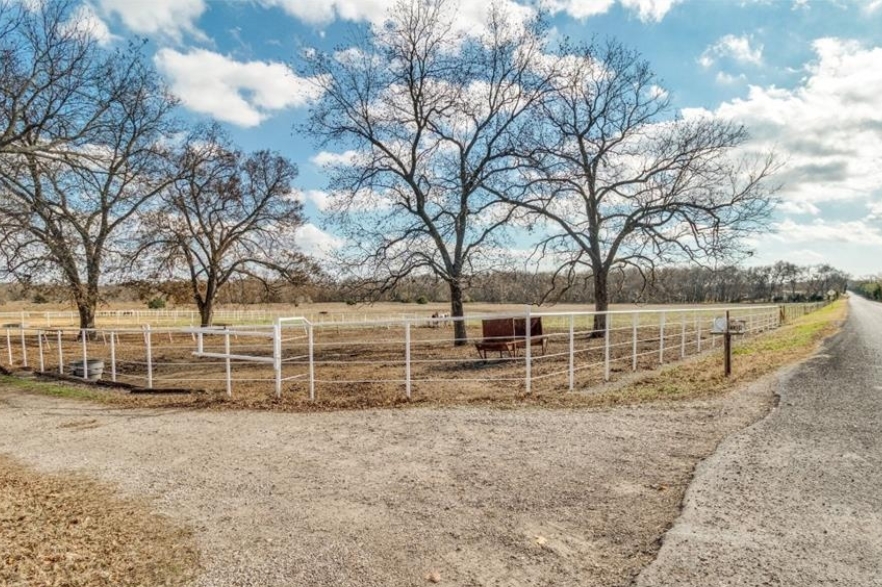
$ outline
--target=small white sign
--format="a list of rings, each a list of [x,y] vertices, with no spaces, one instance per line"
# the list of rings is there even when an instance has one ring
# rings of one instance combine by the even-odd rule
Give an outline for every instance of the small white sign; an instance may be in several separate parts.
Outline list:
[[[725,317],[717,317],[713,319],[712,334],[725,334],[727,331],[727,321]]]

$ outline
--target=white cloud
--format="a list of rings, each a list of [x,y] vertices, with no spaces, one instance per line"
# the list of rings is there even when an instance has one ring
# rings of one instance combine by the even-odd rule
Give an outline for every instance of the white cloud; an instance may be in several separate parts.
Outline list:
[[[754,45],[753,40],[750,36],[737,36],[729,34],[722,37],[714,44],[706,48],[698,60],[699,64],[706,68],[713,66],[719,59],[730,59],[736,62],[744,64],[760,65],[762,61],[762,54],[763,48],[762,44]]]
[[[744,74],[734,75],[729,74],[721,71],[717,73],[716,78],[717,83],[724,85],[733,85],[742,83],[746,83],[747,78]]]
[[[552,13],[565,12],[574,18],[583,19],[593,16],[603,14],[609,11],[615,3],[615,0],[550,0],[545,4]]]
[[[309,24],[320,26],[339,20],[370,23],[374,25],[380,25],[386,20],[391,10],[395,8],[397,0],[259,0],[263,6],[280,8],[287,13]],[[455,12],[452,21],[456,29],[476,34],[484,30],[490,3],[464,0],[459,3],[454,2],[449,5]],[[500,7],[511,16],[515,22],[522,22],[534,14],[534,8],[513,0],[500,0]]]
[[[821,210],[815,205],[810,202],[802,201],[788,200],[781,203],[777,210],[786,213],[793,214],[819,216]]]
[[[185,54],[172,49],[165,48],[158,51],[154,59],[157,69],[168,79],[172,92],[178,96],[189,109],[210,115],[217,119],[245,127],[252,127],[258,125],[275,111],[291,107],[304,106],[317,96],[317,89],[306,80],[298,77],[283,63],[255,61],[239,62],[217,53],[201,49],[194,49]]]
[[[882,235],[878,227],[869,225],[862,221],[828,222],[822,219],[817,219],[808,224],[800,224],[787,219],[774,225],[775,233],[771,238],[788,244],[829,242],[838,244],[847,243],[878,246],[882,244]]]
[[[207,7],[205,0],[97,0],[97,5],[101,13],[106,16],[116,15],[129,30],[138,34],[166,36],[179,42],[185,32],[201,38],[205,36],[196,28],[195,23]]]
[[[320,229],[312,223],[306,223],[296,231],[295,237],[298,248],[306,254],[319,259],[326,258],[335,250],[340,248],[345,244],[344,240]]]
[[[866,216],[867,220],[877,220],[882,219],[882,202],[876,201],[878,202],[871,202],[867,203],[866,207],[869,212]]]
[[[820,39],[813,44],[818,58],[806,67],[807,75],[797,87],[791,89],[751,86],[747,97],[722,104],[716,109],[716,115],[745,124],[752,137],[750,148],[778,151],[787,167],[777,178],[785,184],[781,194],[786,201],[808,203],[857,201],[879,192],[882,181],[882,47],[864,48],[854,43],[835,39]],[[708,113],[700,110],[683,111],[684,118]]]
[[[99,45],[106,46],[120,38],[111,33],[106,23],[98,17],[93,8],[88,5],[81,5],[74,12],[68,25],[79,32],[87,34],[93,38]]]
[[[882,0],[869,0],[864,7],[864,11],[868,14],[873,14],[881,9],[882,9]]]
[[[348,150],[342,153],[337,153],[322,151],[310,158],[310,162],[319,166],[340,165],[349,166],[354,164],[359,155],[357,151],[352,150]]]
[[[583,19],[607,13],[618,1],[624,9],[636,14],[639,19],[644,22],[660,22],[671,9],[683,0],[547,0],[543,5],[553,13],[565,12],[574,18]]]
[[[623,6],[629,10],[636,11],[640,20],[644,22],[654,21],[659,23],[664,17],[680,0],[620,0]]]
[[[311,202],[318,210],[323,211],[327,210],[330,205],[330,194],[321,190],[294,190],[291,195],[292,198],[300,202]]]

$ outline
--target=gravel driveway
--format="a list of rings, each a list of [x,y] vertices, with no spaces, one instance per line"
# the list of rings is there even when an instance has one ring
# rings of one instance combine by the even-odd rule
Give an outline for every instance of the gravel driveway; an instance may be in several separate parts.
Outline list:
[[[727,440],[717,453],[699,466],[694,484],[689,488],[683,516],[666,536],[659,557],[637,580],[638,587],[683,587],[784,585],[798,587],[837,585],[852,587],[882,587],[882,306],[852,295],[848,320],[842,332],[828,342],[822,353],[799,367],[781,383],[781,405],[767,418]]]
[[[428,577],[456,586],[627,586],[657,552],[660,537],[678,515],[682,497],[697,461],[711,453],[723,437],[752,423],[768,411],[773,397],[773,379],[721,398],[702,402],[602,410],[454,408],[424,408],[326,413],[223,412],[172,410],[124,410],[0,389],[0,451],[44,471],[78,471],[116,485],[124,493],[149,497],[157,509],[194,528],[204,569],[196,586],[384,586],[426,585]]]

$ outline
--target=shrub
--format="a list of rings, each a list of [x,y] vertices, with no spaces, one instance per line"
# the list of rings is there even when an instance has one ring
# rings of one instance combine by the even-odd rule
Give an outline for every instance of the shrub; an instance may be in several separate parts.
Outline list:
[[[161,297],[154,297],[147,302],[147,307],[150,309],[162,309],[166,307],[166,300]]]
[[[36,293],[32,298],[32,302],[35,304],[45,304],[49,302],[49,301],[44,295],[40,293]]]
[[[419,304],[423,305],[428,304],[429,300],[424,296],[420,295],[416,300],[416,303]]]

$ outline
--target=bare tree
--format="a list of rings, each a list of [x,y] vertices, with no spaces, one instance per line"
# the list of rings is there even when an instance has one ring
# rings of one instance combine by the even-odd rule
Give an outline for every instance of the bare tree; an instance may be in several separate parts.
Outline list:
[[[11,0],[0,0],[0,154],[34,152],[47,156],[72,149],[78,141],[87,140],[91,132],[102,123],[102,118],[115,97],[113,91],[121,91],[125,88],[104,86],[108,73],[113,67],[108,54],[100,49],[75,0],[60,0],[49,2],[26,2]],[[38,134],[40,141],[32,140]]]
[[[94,328],[100,285],[107,273],[121,267],[134,213],[171,182],[164,144],[171,130],[170,113],[175,104],[154,71],[144,63],[137,45],[106,52],[89,39],[89,32],[67,5],[48,2],[20,3],[27,8],[4,5],[0,16],[8,36],[3,39],[5,58],[2,75],[0,126],[4,133],[0,158],[0,247],[5,263],[2,271],[26,282],[57,281],[65,285],[78,309],[81,328]]]
[[[159,269],[173,275],[183,270],[189,277],[192,297],[197,305],[203,327],[211,325],[215,302],[221,288],[235,277],[251,277],[270,285],[269,277],[281,277],[292,282],[302,282],[316,268],[294,247],[294,232],[303,224],[302,205],[292,197],[291,183],[297,174],[296,167],[284,157],[267,151],[261,151],[248,155],[232,148],[215,125],[203,132],[197,132],[183,148],[178,158],[179,178],[163,195],[164,207],[143,216],[144,248],[150,251]]]
[[[444,0],[406,0],[395,5],[384,28],[366,30],[353,46],[332,54],[307,52],[304,73],[317,82],[322,95],[313,107],[307,129],[322,146],[333,145],[347,150],[353,156],[330,166],[333,205],[329,223],[344,235],[350,245],[342,255],[345,266],[357,272],[371,292],[384,292],[409,275],[433,274],[448,285],[452,316],[463,317],[464,292],[474,272],[491,268],[504,257],[505,231],[516,211],[500,202],[499,194],[509,188],[517,162],[514,155],[527,129],[527,115],[548,88],[548,75],[540,72],[544,38],[538,23],[517,23],[493,5],[485,33],[475,37],[455,29],[455,5]],[[455,321],[454,344],[466,344],[465,324]]]
[[[775,167],[770,157],[755,164],[734,157],[734,151],[748,138],[744,128],[708,116],[684,120],[670,117],[670,102],[647,64],[635,53],[613,41],[575,49],[564,45],[559,58],[561,74],[555,81],[554,92],[543,101],[543,109],[530,150],[524,155],[534,163],[524,178],[526,193],[510,193],[507,200],[544,219],[546,232],[536,251],[558,267],[556,276],[569,284],[588,273],[592,276],[596,310],[608,310],[609,273],[617,266],[633,266],[646,278],[660,263],[723,256],[737,249],[738,238],[763,227],[771,207],[770,190],[766,181]],[[597,315],[594,326],[596,334],[602,334],[606,317]]]

